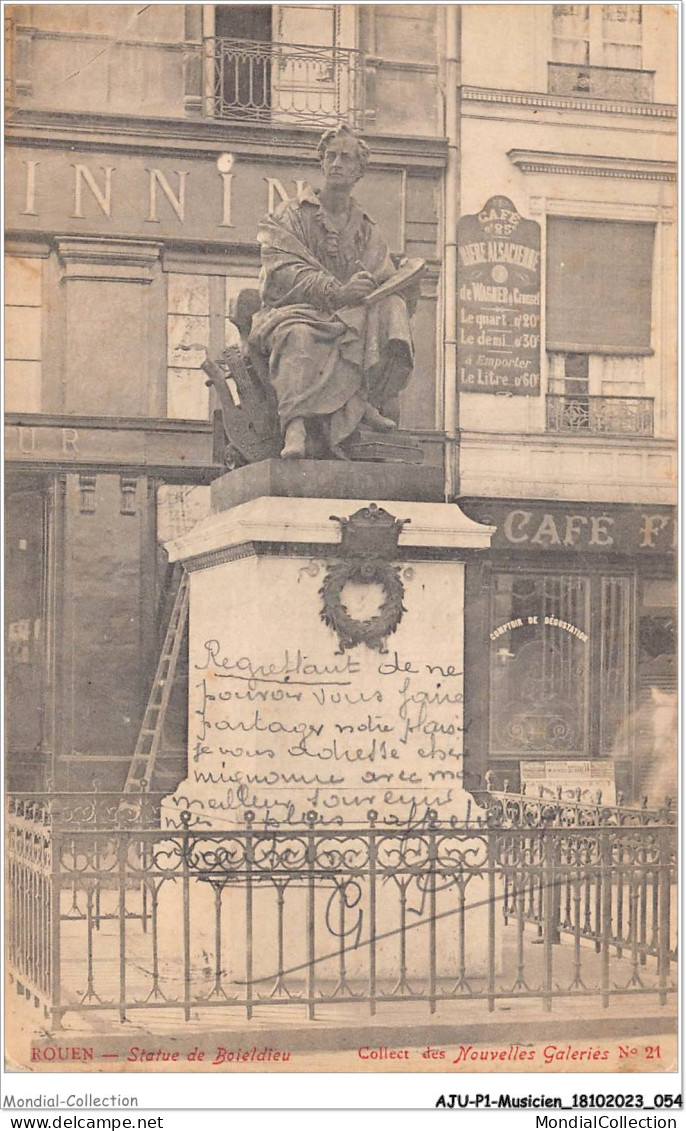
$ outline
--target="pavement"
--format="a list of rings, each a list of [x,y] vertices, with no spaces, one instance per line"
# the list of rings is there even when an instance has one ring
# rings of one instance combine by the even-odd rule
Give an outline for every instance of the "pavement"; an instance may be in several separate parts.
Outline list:
[[[308,1019],[306,1006],[286,997],[256,1005],[249,1020],[244,1009],[213,997],[204,1008],[193,1007],[187,1022],[178,1006],[130,1008],[123,1023],[113,1009],[93,1008],[90,1012],[68,1011],[60,1029],[51,1030],[41,1012],[13,987],[7,997],[7,1051],[18,1070],[67,1071],[446,1071],[670,1071],[676,1062],[677,994],[671,991],[664,1006],[652,989],[657,978],[652,958],[638,972],[644,986],[631,985],[636,973],[628,957],[612,953],[610,1002],[606,1009],[594,986],[600,985],[600,957],[589,944],[583,947],[583,976],[590,993],[562,996],[574,982],[574,950],[567,939],[553,948],[555,996],[549,1006],[534,992],[541,984],[544,952],[533,931],[524,937],[524,967],[531,997],[514,988],[518,973],[513,931],[505,930],[496,990],[502,994],[491,1013],[483,996],[439,1001],[431,1014],[429,1003],[405,996],[378,1003],[372,1016],[369,1003],[349,999],[317,1005],[315,1019]],[[100,963],[98,991],[103,1000],[116,1000],[118,964],[114,938],[107,964]],[[80,955],[65,952],[65,984],[75,1005],[83,995],[84,971]],[[208,997],[212,989],[212,973],[205,969],[206,989],[194,982],[194,994]],[[135,963],[131,962],[128,993],[135,997]],[[472,992],[483,994],[485,981],[470,978]],[[170,997],[173,980],[164,985]],[[291,992],[298,993],[298,985],[291,981]]]

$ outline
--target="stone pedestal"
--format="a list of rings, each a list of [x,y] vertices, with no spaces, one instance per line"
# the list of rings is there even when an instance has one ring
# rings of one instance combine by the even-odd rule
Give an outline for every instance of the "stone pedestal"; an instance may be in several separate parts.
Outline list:
[[[217,512],[169,548],[172,559],[183,560],[190,574],[189,695],[189,774],[163,806],[163,823],[179,824],[181,810],[190,812],[192,826],[243,827],[247,810],[258,828],[302,825],[314,811],[320,825],[366,825],[371,810],[387,825],[422,822],[430,809],[441,819],[465,817],[468,796],[463,789],[463,648],[465,556],[488,547],[491,530],[465,517],[456,505],[384,499],[383,510],[405,523],[398,539],[397,556],[366,579],[345,573],[350,559],[342,555],[340,522],[377,500],[261,496]],[[392,631],[383,639],[351,645],[336,629],[340,612],[358,624],[376,617],[390,618]],[[225,501],[231,474],[217,485],[214,497]]]
[[[469,796],[463,786],[463,660],[465,563],[489,545],[491,530],[466,517],[455,505],[393,497],[394,482],[410,494],[405,467],[395,481],[388,468],[310,465],[309,490],[339,488],[338,497],[304,496],[296,488],[309,468],[273,461],[224,476],[213,485],[213,514],[169,548],[172,559],[183,560],[190,575],[188,776],[162,805],[162,828],[188,827],[193,834],[190,858],[199,882],[192,884],[193,951],[199,964],[216,951],[230,985],[240,988],[251,982],[268,994],[305,993],[310,976],[325,993],[362,992],[375,974],[384,993],[405,993],[428,984],[430,967],[440,988],[486,972],[488,917],[487,844],[483,835],[468,833],[450,841],[449,819],[465,820]],[[230,944],[214,942],[219,922],[229,925]],[[422,489],[436,498],[440,485],[425,475]]]

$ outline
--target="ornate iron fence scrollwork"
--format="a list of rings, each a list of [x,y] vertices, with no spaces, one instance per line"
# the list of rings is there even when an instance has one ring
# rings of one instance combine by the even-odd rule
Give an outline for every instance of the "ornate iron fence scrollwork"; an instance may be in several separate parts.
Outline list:
[[[314,126],[323,127],[344,123],[355,129],[363,128],[365,103],[364,55],[356,49],[322,45],[308,45],[217,37],[214,41],[214,112],[217,118],[255,123]]]
[[[366,1006],[372,1014],[383,1004],[402,1010],[405,1002],[422,1003],[432,1012],[443,1002],[493,1011],[500,1000],[516,1009],[518,1001],[539,997],[547,1008],[577,995],[597,996],[607,1005],[618,994],[654,994],[663,1005],[675,990],[676,828],[644,811],[625,820],[621,807],[583,806],[493,791],[484,796],[488,807],[474,819],[441,821],[432,813],[419,826],[388,826],[372,811],[363,826],[331,828],[313,811],[301,827],[264,828],[248,813],[243,828],[222,830],[194,827],[191,817],[178,829],[97,827],[87,806],[74,806],[67,819],[39,800],[10,798],[7,828],[10,920],[8,963],[17,986],[48,1011],[57,1026],[67,1012],[115,1014],[122,1019],[154,1007],[204,1019],[218,1008],[249,1017],[277,1005],[315,1016],[321,1007]],[[545,944],[542,952],[526,944],[534,938]],[[74,813],[85,819],[81,827],[72,823]]]
[[[607,396],[576,396],[551,394],[546,397],[547,431],[581,434],[626,435],[654,435],[654,398]]]

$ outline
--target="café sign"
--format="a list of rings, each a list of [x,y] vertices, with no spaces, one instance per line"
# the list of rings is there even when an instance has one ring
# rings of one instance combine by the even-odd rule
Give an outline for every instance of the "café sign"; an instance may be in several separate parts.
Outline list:
[[[458,234],[458,324],[459,386],[462,391],[481,393],[499,393],[531,396],[540,394],[541,318],[540,303],[541,281],[541,242],[540,225],[521,216],[510,199],[503,195],[489,198],[480,213],[461,217]]]
[[[677,552],[676,507],[636,504],[619,505],[556,503],[524,500],[515,502],[490,500],[471,503],[467,500],[460,500],[461,509],[474,520],[497,527],[491,543],[492,550],[517,550],[547,553],[566,551],[643,554]]]

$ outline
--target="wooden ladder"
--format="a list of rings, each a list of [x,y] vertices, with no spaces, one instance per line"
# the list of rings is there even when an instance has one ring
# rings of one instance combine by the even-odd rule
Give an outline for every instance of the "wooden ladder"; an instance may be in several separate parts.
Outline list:
[[[188,614],[189,596],[189,576],[183,568],[174,601],[164,641],[137,741],[122,793],[129,796],[147,792],[152,782],[157,758],[163,738],[164,725]]]

